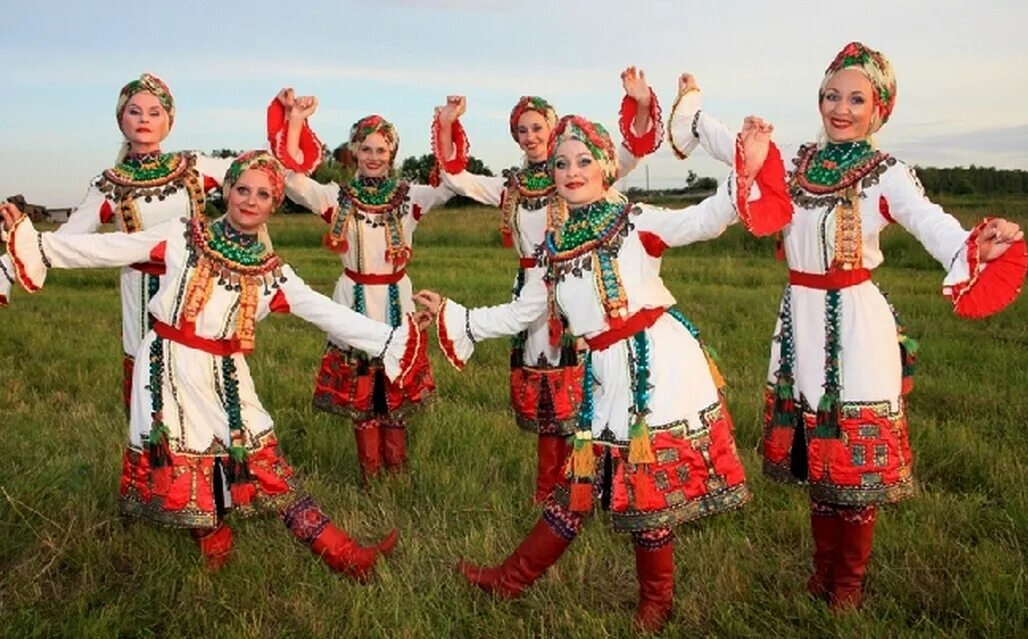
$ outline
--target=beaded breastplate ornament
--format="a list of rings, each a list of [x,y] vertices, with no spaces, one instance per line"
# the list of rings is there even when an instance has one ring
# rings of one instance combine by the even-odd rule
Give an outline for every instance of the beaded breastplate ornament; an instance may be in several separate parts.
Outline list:
[[[194,155],[185,152],[163,154],[157,152],[149,154],[130,156],[114,167],[105,171],[94,184],[116,208],[119,229],[130,234],[142,230],[143,224],[137,204],[140,199],[146,202],[160,201],[184,188],[189,197],[189,217],[195,217],[202,214],[206,202],[200,177],[195,167],[196,159]]]
[[[547,206],[547,229],[557,229],[567,217],[566,203],[555,195],[555,186],[548,171],[546,161],[505,170],[508,181],[501,210],[501,234],[504,246],[513,248],[516,229],[518,223],[517,212],[520,207],[533,212]]]
[[[261,293],[267,295],[284,280],[281,261],[276,254],[261,242],[257,236],[241,233],[228,224],[224,218],[208,223],[203,218],[192,218],[187,224],[187,242],[190,253],[187,264],[195,270],[187,286],[179,322],[193,324],[212,294],[215,283],[229,291],[239,292],[239,300],[236,318],[235,337],[244,351],[251,351],[254,346],[257,303]]]
[[[600,201],[570,212],[568,219],[558,232],[548,231],[544,245],[550,266],[547,278],[550,283],[561,282],[569,275],[580,279],[586,270],[591,272],[611,329],[622,325],[627,318],[628,300],[622,282],[616,259],[624,239],[632,227],[627,217],[632,207],[627,204]]]
[[[407,214],[409,185],[406,181],[393,178],[374,178],[359,176],[340,188],[339,205],[324,241],[325,246],[336,253],[345,253],[350,249],[348,239],[350,227],[356,222],[362,222],[373,228],[384,228],[386,236],[386,249],[384,259],[393,265],[394,269],[402,269],[410,259],[413,252],[404,239],[403,217]],[[358,270],[363,271],[362,261],[358,254]],[[356,241],[360,244],[361,234],[357,232]]]
[[[863,140],[858,142],[829,143],[819,148],[814,143],[801,147],[794,161],[795,168],[790,176],[789,189],[793,201],[804,209],[834,208],[835,220],[835,251],[831,269],[851,270],[862,267],[862,236],[860,214],[860,200],[862,190],[877,184],[881,176],[896,160],[890,156],[872,148],[869,142]]]

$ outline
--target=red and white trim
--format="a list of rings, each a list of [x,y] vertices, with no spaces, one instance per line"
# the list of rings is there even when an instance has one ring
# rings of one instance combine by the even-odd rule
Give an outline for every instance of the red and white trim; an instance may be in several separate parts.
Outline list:
[[[943,294],[953,302],[956,315],[971,319],[980,319],[998,312],[1016,300],[1022,290],[1028,265],[1028,250],[1023,239],[1014,243],[999,257],[987,263],[980,262],[978,244],[981,233],[992,218],[986,218],[972,230],[965,244],[968,278],[960,282],[943,287]]]
[[[34,293],[41,289],[46,279],[47,267],[41,249],[41,235],[35,229],[27,217],[21,217],[7,233],[7,249],[13,265],[15,278],[27,292]]]
[[[451,175],[460,173],[466,170],[469,158],[470,144],[465,131],[459,120],[455,120],[451,126],[451,136],[454,149],[442,149],[441,144],[441,134],[442,124],[437,113],[432,121],[431,132],[431,141],[432,151],[436,159],[438,166]]]
[[[305,159],[300,164],[286,151],[286,139],[289,127],[289,123],[286,119],[285,107],[276,99],[272,100],[267,109],[267,118],[266,122],[268,142],[272,153],[285,167],[295,172],[307,174],[311,173],[321,163],[322,143],[305,120],[301,129],[299,145]]]
[[[770,143],[767,157],[762,167],[752,179],[746,174],[745,163],[745,155],[740,136],[736,136],[735,171],[736,186],[735,201],[736,209],[740,218],[752,235],[759,237],[770,235],[779,231],[792,221],[793,205],[786,186],[785,171],[780,152],[774,143]],[[760,198],[753,201],[749,201],[750,187],[754,182],[760,191]]]
[[[623,98],[619,113],[619,126],[623,139],[623,144],[635,157],[640,158],[656,151],[660,146],[663,140],[664,132],[661,110],[658,100],[651,87],[650,94],[649,115],[650,125],[649,129],[641,134],[635,134],[633,124],[638,111],[638,102],[633,98],[627,95]]]

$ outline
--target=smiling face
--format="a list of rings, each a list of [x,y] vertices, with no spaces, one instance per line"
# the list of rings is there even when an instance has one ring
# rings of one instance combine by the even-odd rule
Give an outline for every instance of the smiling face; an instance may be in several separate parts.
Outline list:
[[[820,103],[820,111],[825,132],[831,142],[848,142],[862,140],[870,136],[872,118],[875,109],[872,83],[861,71],[848,67],[832,75],[824,86]]]
[[[379,133],[370,133],[360,142],[356,153],[358,172],[365,177],[386,177],[391,167],[391,151],[385,137]]]
[[[570,208],[578,208],[597,201],[604,197],[606,190],[603,173],[599,162],[595,159],[586,145],[579,140],[567,140],[559,145],[555,151],[553,177],[557,192],[568,204]]]
[[[156,96],[146,91],[139,91],[129,99],[122,113],[120,127],[127,140],[133,153],[146,153],[158,150],[161,143],[170,131],[170,119],[167,112]]]
[[[253,169],[246,169],[232,185],[228,196],[227,211],[227,220],[232,227],[241,232],[255,235],[262,225],[267,222],[274,210],[274,197],[272,185],[268,175],[262,171]]]
[[[544,161],[547,156],[547,144],[550,133],[550,128],[544,116],[537,111],[527,110],[518,119],[515,131],[518,143],[529,161],[534,163]]]

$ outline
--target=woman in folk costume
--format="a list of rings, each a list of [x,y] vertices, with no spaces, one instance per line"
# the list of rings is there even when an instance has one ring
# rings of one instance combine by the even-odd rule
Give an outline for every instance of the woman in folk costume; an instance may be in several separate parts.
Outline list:
[[[449,188],[412,184],[393,175],[399,140],[395,127],[379,115],[365,116],[352,126],[347,150],[357,161],[357,174],[348,184],[321,184],[305,176],[321,161],[321,143],[306,123],[318,106],[314,97],[294,97],[291,90],[283,90],[268,108],[268,133],[274,154],[287,166],[286,196],[320,216],[330,225],[323,244],[338,255],[344,268],[333,293],[333,300],[373,319],[398,327],[413,308],[411,282],[405,271],[412,256],[413,234],[423,214],[444,203],[454,194]],[[401,471],[406,467],[406,414],[426,401],[435,388],[427,355],[418,360],[410,383],[402,387],[386,378],[381,361],[332,340],[330,336],[315,384],[313,405],[320,410],[353,418],[358,458],[364,480],[378,475],[384,465],[388,470]]]
[[[500,566],[488,568],[462,563],[459,570],[471,583],[500,596],[515,598],[557,560],[578,533],[597,493],[610,512],[615,531],[632,533],[641,593],[634,619],[645,631],[661,629],[671,612],[673,583],[673,525],[738,508],[751,498],[733,439],[731,420],[719,389],[720,377],[698,338],[697,328],[672,305],[676,302],[659,277],[663,250],[717,237],[735,220],[734,176],[716,195],[693,207],[676,211],[629,203],[611,187],[617,175],[614,146],[601,126],[574,115],[564,117],[550,139],[549,167],[558,193],[570,208],[566,222],[548,233],[538,255],[544,266],[529,269],[519,299],[493,308],[469,309],[424,290],[414,298],[437,316],[439,341],[451,362],[461,368],[479,340],[517,334],[557,306],[567,319],[571,334],[585,339],[582,402],[567,472],[545,503],[543,515],[524,541]],[[739,182],[747,189],[748,177],[760,168],[771,131],[747,124],[740,139]]]
[[[555,196],[554,184],[546,165],[548,139],[557,122],[557,114],[548,102],[537,96],[523,96],[513,108],[509,120],[510,134],[524,153],[524,165],[511,169],[505,177],[480,176],[466,172],[469,144],[459,120],[467,105],[463,96],[450,96],[446,106],[438,110],[433,126],[433,145],[444,184],[463,195],[502,209],[501,231],[505,246],[517,248],[519,259],[513,290],[515,299],[524,285],[526,269],[536,267],[535,248],[543,242],[545,232],[559,226],[568,215],[563,201]],[[537,469],[534,500],[542,504],[558,481],[570,446],[568,436],[573,433],[579,404],[582,370],[573,336],[558,316],[543,317],[512,339],[510,389],[511,402],[519,427],[537,434]],[[621,74],[625,95],[621,107],[619,122],[624,141],[617,149],[618,177],[623,177],[635,167],[639,158],[656,150],[663,136],[660,108],[642,72],[631,66]]]
[[[363,548],[335,526],[307,493],[279,451],[271,418],[256,395],[245,357],[254,348],[256,322],[272,312],[293,313],[327,332],[333,339],[381,358],[388,378],[404,384],[425,348],[421,331],[409,316],[397,328],[373,321],[313,291],[273,252],[264,224],[283,199],[285,171],[267,152],[251,151],[233,161],[222,186],[229,210],[226,216],[209,223],[203,216],[185,217],[135,233],[71,235],[36,232],[11,204],[2,207],[16,279],[30,292],[40,289],[49,268],[116,267],[162,256],[166,271],[147,308],[155,320],[137,352],[149,365],[135,370],[128,444],[124,454],[120,493],[120,512],[167,526],[190,529],[211,567],[221,566],[232,547],[232,530],[223,522],[227,511],[276,513],[289,529],[332,568],[360,580],[368,578],[379,555],[389,552],[397,539],[395,530],[375,545]]]
[[[195,152],[162,153],[160,146],[169,133],[175,119],[174,99],[166,84],[154,75],[146,73],[126,84],[120,91],[115,113],[124,141],[115,166],[103,172],[92,181],[84,199],[57,232],[61,234],[95,233],[101,224],[114,222],[120,232],[133,233],[150,228],[168,220],[204,214],[205,193],[218,187],[232,159],[214,159]],[[123,367],[124,371],[123,399],[128,412],[135,354],[143,337],[151,329],[152,319],[146,311],[147,305],[159,286],[164,267],[159,259],[126,265],[121,273]],[[7,304],[7,295],[14,280],[13,268],[9,256],[0,257],[0,306]]]
[[[914,484],[905,408],[917,346],[903,331],[888,301],[871,279],[871,271],[883,262],[878,235],[891,222],[906,228],[948,272],[942,288],[960,316],[978,318],[998,311],[1015,299],[1025,278],[1026,252],[1019,226],[1002,219],[986,219],[969,232],[928,198],[911,168],[876,147],[873,136],[888,119],[896,101],[896,79],[890,62],[880,53],[855,42],[845,46],[828,67],[818,92],[823,138],[782,156],[773,146],[766,171],[777,170],[777,179],[761,182],[763,210],[741,211],[749,229],[759,235],[780,232],[789,278],[776,325],[767,380],[762,447],[765,473],[776,480],[810,487],[814,570],[806,589],[838,610],[860,605],[879,506],[912,496]],[[725,127],[702,111],[694,78],[683,74],[670,126],[671,143],[682,158],[699,144],[723,162],[731,159],[732,138]]]

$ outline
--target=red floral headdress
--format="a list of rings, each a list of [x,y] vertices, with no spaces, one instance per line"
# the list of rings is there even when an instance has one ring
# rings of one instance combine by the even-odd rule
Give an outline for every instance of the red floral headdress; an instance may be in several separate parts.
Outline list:
[[[226,198],[233,185],[237,181],[244,171],[251,169],[260,171],[266,174],[270,181],[276,209],[281,204],[284,198],[284,190],[285,170],[279,161],[267,151],[259,150],[252,150],[239,155],[231,164],[225,176],[222,186],[222,190]]]
[[[555,109],[543,98],[536,96],[522,96],[511,111],[509,123],[510,132],[515,142],[518,142],[517,127],[518,121],[525,112],[534,111],[540,114],[546,121],[551,130],[557,125],[557,115]]]
[[[174,122],[175,114],[174,99],[167,85],[158,77],[149,73],[143,73],[139,78],[124,85],[120,91],[116,109],[116,117],[120,128],[122,116],[127,104],[131,97],[140,92],[149,92],[155,96],[169,115],[169,128]]]
[[[589,150],[592,156],[599,162],[604,178],[604,183],[607,188],[613,185],[617,178],[617,172],[616,151],[609,135],[604,127],[600,124],[575,115],[567,115],[562,118],[551,133],[548,145],[548,164],[550,172],[553,172],[557,147],[562,143],[569,140],[577,140],[583,143]]]
[[[896,99],[896,78],[891,64],[887,58],[879,52],[869,48],[859,42],[850,42],[838,54],[826,70],[825,74],[826,78],[845,68],[855,67],[862,71],[869,79],[874,90],[874,103],[883,124],[887,121],[893,110]]]
[[[365,117],[358,121],[351,127],[348,144],[349,151],[356,156],[360,143],[364,141],[369,134],[377,133],[383,136],[391,152],[390,163],[396,158],[399,141],[398,133],[392,124],[380,115],[374,114]]]

